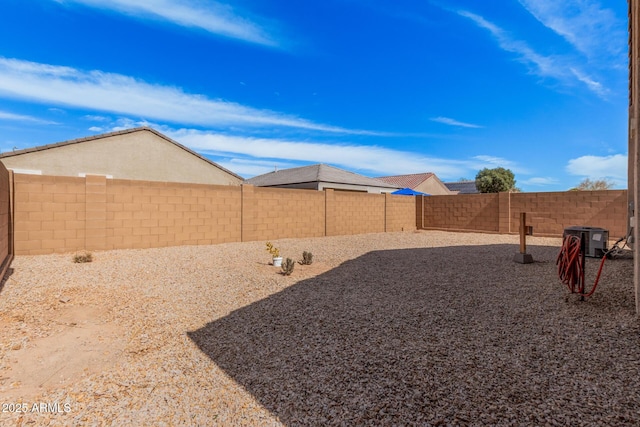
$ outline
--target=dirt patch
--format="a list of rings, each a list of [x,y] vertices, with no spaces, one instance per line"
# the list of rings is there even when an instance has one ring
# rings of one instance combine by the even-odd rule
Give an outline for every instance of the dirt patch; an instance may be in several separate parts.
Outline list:
[[[52,334],[46,337],[16,340],[11,343],[3,369],[0,373],[0,384],[3,396],[9,399],[31,400],[38,394],[69,385],[89,375],[107,370],[115,364],[125,344],[121,338],[121,329],[105,320],[105,309],[89,306],[75,306],[71,305],[62,308],[49,315],[49,320],[54,327]],[[13,320],[18,328],[24,320],[24,316],[16,315]]]

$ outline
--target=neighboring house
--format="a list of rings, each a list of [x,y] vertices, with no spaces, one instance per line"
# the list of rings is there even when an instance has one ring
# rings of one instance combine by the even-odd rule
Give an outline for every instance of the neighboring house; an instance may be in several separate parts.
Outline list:
[[[260,187],[269,187],[303,189],[323,190],[327,188],[337,190],[376,193],[391,193],[400,187],[388,184],[382,181],[324,164],[316,164],[308,166],[272,171],[268,173],[251,178],[245,181],[248,184]]]
[[[20,150],[0,154],[0,160],[8,169],[12,169],[17,173],[25,173],[60,176],[84,176],[88,174],[105,175],[110,178],[122,179],[227,185],[240,185],[243,181],[242,177],[209,160],[157,131],[147,127],[141,127]]]
[[[417,173],[419,174],[398,175],[392,176],[378,177],[377,179],[381,180],[391,185],[397,186],[399,188],[409,188],[413,190],[432,195],[447,195],[452,194],[448,188],[441,182],[435,174],[431,173]]]
[[[444,183],[449,190],[454,194],[474,194],[479,193],[476,187],[475,181],[460,181],[458,182],[454,182]]]

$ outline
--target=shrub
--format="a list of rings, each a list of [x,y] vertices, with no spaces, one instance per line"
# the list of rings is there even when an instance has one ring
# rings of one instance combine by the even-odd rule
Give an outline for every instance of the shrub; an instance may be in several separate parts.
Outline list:
[[[91,253],[89,252],[85,252],[87,253],[80,254],[76,254],[73,258],[73,262],[76,263],[88,263],[93,261],[93,258]]]
[[[282,274],[289,276],[292,273],[294,269],[295,263],[291,258],[288,258],[281,264]]]
[[[267,242],[266,245],[266,250],[275,258],[279,257],[279,249],[273,246],[274,245],[270,242]]]
[[[311,265],[313,262],[313,254],[310,252],[304,251],[303,254],[303,258],[300,262],[301,265]]]

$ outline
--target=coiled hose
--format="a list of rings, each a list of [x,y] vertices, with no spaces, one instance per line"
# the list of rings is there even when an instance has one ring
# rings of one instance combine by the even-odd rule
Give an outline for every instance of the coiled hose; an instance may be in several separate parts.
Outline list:
[[[597,287],[603,266],[608,255],[611,250],[605,253],[602,258],[594,284],[589,292],[585,294],[585,287],[583,257],[581,255],[581,241],[580,237],[573,235],[565,235],[561,249],[557,257],[556,263],[558,267],[558,275],[562,283],[566,284],[571,293],[576,293],[584,297],[590,297],[595,291]],[[621,238],[611,249],[616,248]]]

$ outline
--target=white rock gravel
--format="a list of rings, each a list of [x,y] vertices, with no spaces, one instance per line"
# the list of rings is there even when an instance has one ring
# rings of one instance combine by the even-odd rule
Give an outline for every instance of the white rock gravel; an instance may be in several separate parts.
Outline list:
[[[73,264],[71,255],[18,256],[0,294],[0,404],[27,403],[28,412],[0,411],[0,425],[238,425],[255,426],[284,425],[576,425],[640,425],[640,324],[634,312],[632,261],[629,253],[607,262],[596,295],[583,303],[558,282],[555,261],[561,239],[530,237],[527,243],[536,263],[524,266],[511,261],[518,247],[516,236],[424,231],[274,241],[285,257],[301,258],[304,250],[314,252],[314,265],[297,265],[291,277],[282,276],[269,264],[263,241],[208,246],[98,252],[90,264]],[[50,366],[53,376],[24,385],[34,378],[17,373],[22,366]],[[47,361],[43,343],[70,342],[55,349],[64,359]],[[32,412],[33,403],[68,404],[68,410]],[[588,258],[587,282],[593,281],[598,262]],[[78,334],[79,327],[91,332]]]

